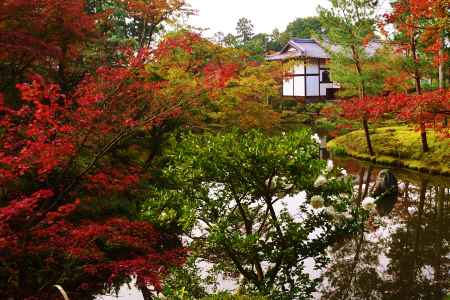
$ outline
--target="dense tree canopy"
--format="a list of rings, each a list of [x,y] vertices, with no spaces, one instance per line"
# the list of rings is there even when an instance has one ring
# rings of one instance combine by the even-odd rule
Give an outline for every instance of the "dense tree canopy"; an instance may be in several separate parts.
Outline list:
[[[154,37],[177,13],[185,13],[183,1],[35,1],[6,1],[0,9],[0,74],[0,249],[1,297],[48,297],[54,283],[62,285],[76,298],[90,298],[93,293],[112,288],[133,277],[145,296],[161,289],[161,281],[171,268],[183,264],[186,253],[175,231],[161,233],[149,222],[139,221],[139,208],[146,194],[141,192],[154,184],[151,173],[157,169],[155,162],[163,147],[165,134],[179,126],[200,127],[214,126],[269,127],[277,122],[277,114],[266,108],[268,98],[276,92],[281,73],[277,64],[261,64],[249,61],[244,51],[223,48],[208,41],[197,34],[185,31],[170,34],[154,46]]]
[[[211,262],[224,273],[237,273],[242,276],[241,289],[251,293],[267,295],[272,299],[308,298],[315,284],[305,273],[302,266],[306,257],[313,257],[319,265],[324,262],[324,250],[342,234],[350,232],[357,228],[356,211],[350,204],[350,185],[346,178],[339,174],[339,170],[318,159],[318,145],[312,140],[308,130],[269,138],[260,132],[252,131],[245,134],[234,132],[223,135],[184,136],[182,140],[170,154],[171,161],[163,171],[163,179],[166,183],[166,188],[154,190],[152,197],[160,201],[147,201],[144,214],[150,221],[158,217],[162,228],[181,226],[186,235],[192,239],[190,246],[198,256]],[[311,206],[316,207],[327,206],[327,209],[315,210]],[[295,197],[307,197],[303,202]]]

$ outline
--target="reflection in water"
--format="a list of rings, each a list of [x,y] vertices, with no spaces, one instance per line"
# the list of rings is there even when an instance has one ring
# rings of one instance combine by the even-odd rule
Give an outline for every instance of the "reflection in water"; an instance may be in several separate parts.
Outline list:
[[[398,300],[431,299],[442,300],[450,291],[450,178],[440,176],[429,176],[415,172],[402,170],[392,170],[392,173],[354,159],[335,161],[354,176],[355,191],[357,198],[357,205],[361,205],[361,200],[370,195],[377,196],[377,215],[370,218],[365,227],[352,237],[337,245],[329,251],[331,261],[322,274],[322,282],[320,290],[313,296],[318,299],[360,299],[368,300],[375,299]],[[143,299],[138,290],[123,289],[120,299],[135,300]],[[320,275],[312,264],[305,266],[315,277]],[[96,299],[117,299],[114,297],[100,297]]]
[[[378,213],[382,216],[388,215],[393,209],[398,199],[398,184],[397,180],[395,176],[391,171],[387,170],[381,170],[379,173],[375,182],[372,195],[377,198],[377,209]],[[366,185],[369,186],[369,184]]]
[[[450,290],[450,248],[449,244],[450,234],[450,198],[449,194],[450,180],[444,177],[431,177],[413,172],[394,170],[394,174],[398,179],[399,186],[398,197],[392,197],[396,191],[384,195],[378,205],[379,215],[371,217],[363,230],[347,241],[330,251],[331,263],[323,275],[323,281],[318,299],[442,299]],[[377,193],[377,182],[382,178],[372,179],[380,171],[376,167],[363,165],[356,160],[346,160],[339,163],[356,176],[356,189],[360,200],[372,190],[373,195]]]

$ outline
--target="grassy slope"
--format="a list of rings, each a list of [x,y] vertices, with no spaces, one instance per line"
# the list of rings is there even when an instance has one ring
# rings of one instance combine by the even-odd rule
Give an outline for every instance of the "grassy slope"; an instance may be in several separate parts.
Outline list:
[[[450,140],[441,139],[432,133],[428,132],[428,141],[430,148],[430,152],[426,153],[422,153],[419,133],[405,126],[400,126],[396,127],[386,127],[373,130],[371,134],[372,142],[376,156],[371,158],[367,153],[367,148],[364,135],[362,130],[355,131],[337,138],[328,143],[329,149],[336,154],[345,154],[359,158],[378,162],[379,163],[404,167],[426,172],[450,175]]]

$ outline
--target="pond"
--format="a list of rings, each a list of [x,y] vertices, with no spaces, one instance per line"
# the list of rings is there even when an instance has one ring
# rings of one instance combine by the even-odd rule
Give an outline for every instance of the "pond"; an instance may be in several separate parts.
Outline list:
[[[399,195],[384,204],[378,209],[380,213],[369,220],[362,231],[341,241],[329,250],[330,264],[324,269],[318,272],[310,262],[305,266],[312,277],[320,278],[322,283],[313,297],[317,299],[431,299],[442,300],[450,291],[450,177],[432,176],[402,169],[390,169],[397,179]],[[355,191],[362,197],[370,194],[378,174],[384,167],[349,158],[334,158],[335,164],[345,168],[349,174],[354,175]],[[137,300],[143,299],[139,292],[124,286],[120,292],[118,299]],[[98,296],[97,299],[117,299],[115,296]],[[223,286],[224,290],[231,285],[224,282]]]
[[[397,199],[385,204],[383,216],[379,216],[369,221],[362,232],[336,246],[330,253],[331,262],[322,275],[322,283],[316,298],[331,299],[441,299],[450,291],[450,178],[441,176],[431,176],[403,169],[391,169],[398,181],[399,191]],[[335,159],[336,163],[344,168],[351,174],[357,176],[355,190],[359,192],[370,192],[377,174],[383,167],[352,159]]]

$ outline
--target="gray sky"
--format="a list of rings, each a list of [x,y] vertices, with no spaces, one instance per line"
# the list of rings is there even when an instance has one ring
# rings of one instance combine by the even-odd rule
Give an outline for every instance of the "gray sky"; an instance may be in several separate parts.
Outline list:
[[[329,4],[329,0],[187,0],[192,7],[198,11],[198,15],[191,17],[188,21],[189,24],[197,27],[208,29],[205,33],[206,36],[211,36],[215,33],[220,31],[224,33],[234,33],[237,22],[241,17],[245,17],[251,20],[255,28],[255,33],[271,33],[276,27],[281,31],[285,30],[286,26],[297,18],[317,15],[317,6],[321,5],[327,7]],[[380,0],[381,3],[379,13],[384,12],[388,9],[390,0]]]
[[[221,31],[226,34],[234,32],[238,18],[245,17],[251,20],[255,27],[255,33],[265,32],[270,33],[276,28],[283,32],[287,24],[299,17],[313,16],[316,15],[316,7],[319,5],[326,5],[328,0],[188,0],[193,9],[198,10],[198,15],[190,18],[189,23],[195,26],[210,29],[206,32],[206,36],[210,36],[216,32]]]

